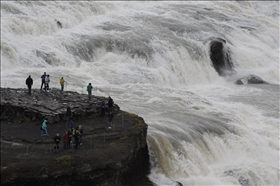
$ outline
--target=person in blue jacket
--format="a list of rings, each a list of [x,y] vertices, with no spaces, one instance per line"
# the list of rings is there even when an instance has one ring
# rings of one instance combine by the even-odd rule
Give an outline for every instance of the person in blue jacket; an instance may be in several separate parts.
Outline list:
[[[40,89],[42,90],[44,84],[44,90],[46,86],[45,83],[46,72],[44,72],[44,73],[41,77],[41,88]]]
[[[92,90],[93,88],[90,82],[89,85],[87,87],[88,94],[88,98],[91,99],[92,95]]]
[[[45,119],[42,124],[42,128],[41,126],[42,131],[41,132],[41,136],[49,136],[48,132],[47,131],[47,119]]]

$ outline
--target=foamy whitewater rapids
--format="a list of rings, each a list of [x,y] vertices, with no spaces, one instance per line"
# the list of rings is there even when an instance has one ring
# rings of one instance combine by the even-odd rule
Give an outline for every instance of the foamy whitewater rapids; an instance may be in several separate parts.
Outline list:
[[[151,159],[151,170],[149,178],[155,185],[162,186],[176,185],[176,181],[184,185],[241,185],[246,186],[279,185],[279,21],[279,1],[258,2],[244,1],[229,1],[143,2],[109,2],[88,2],[14,1],[1,1],[1,87],[26,88],[25,80],[30,74],[35,82],[33,88],[40,88],[40,76],[45,72],[51,76],[50,88],[60,88],[59,79],[63,76],[66,81],[65,89],[86,94],[86,86],[91,82],[94,86],[94,94],[100,96],[111,96],[122,109],[142,116],[148,125],[148,142]],[[214,68],[210,56],[210,42],[217,39],[224,40],[233,66],[233,73],[221,77]],[[270,84],[256,85],[236,85],[234,81],[251,74],[258,76]]]

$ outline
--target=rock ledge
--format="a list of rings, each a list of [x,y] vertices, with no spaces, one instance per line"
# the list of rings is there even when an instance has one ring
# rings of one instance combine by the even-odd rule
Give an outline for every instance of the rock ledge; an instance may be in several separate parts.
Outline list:
[[[77,186],[82,185],[101,185],[105,186],[124,185],[154,185],[146,178],[149,171],[149,157],[146,139],[147,131],[147,125],[142,118],[134,114],[129,113],[122,111],[115,103],[114,108],[113,130],[107,129],[107,118],[100,117],[99,103],[104,100],[107,104],[107,98],[94,96],[91,100],[88,100],[87,95],[69,91],[61,93],[58,89],[53,89],[48,93],[38,90],[33,90],[31,95],[27,94],[27,89],[21,89],[1,88],[1,180],[1,185],[17,186],[26,185],[31,186],[36,185],[47,186],[73,185]],[[74,116],[72,119],[75,126],[82,124],[85,132],[83,136],[83,145],[76,150],[72,148],[65,150],[61,142],[59,152],[54,153],[52,150],[54,145],[53,138],[57,132],[62,135],[67,129],[65,122],[66,105],[70,105]],[[39,128],[41,120],[46,116],[49,121],[48,128],[49,137],[41,137]]]

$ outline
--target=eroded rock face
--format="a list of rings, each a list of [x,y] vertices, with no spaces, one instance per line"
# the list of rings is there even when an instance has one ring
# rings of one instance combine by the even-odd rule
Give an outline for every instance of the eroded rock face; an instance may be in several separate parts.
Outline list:
[[[233,65],[231,61],[230,52],[227,48],[226,45],[226,41],[222,39],[218,39],[213,41],[210,43],[210,58],[212,62],[213,66],[220,76],[224,76],[225,75],[227,71],[231,71],[233,67]]]
[[[113,129],[107,129],[107,118],[99,116],[99,104],[103,99],[107,104],[107,98],[93,96],[92,100],[88,100],[87,96],[73,92],[66,92],[62,94],[57,90],[52,90],[48,94],[39,90],[32,90],[31,96],[27,94],[27,89],[5,89],[1,88],[1,185],[6,186],[60,186],[69,185],[82,186],[86,185],[107,186],[134,185],[145,178],[149,171],[149,160],[148,149],[146,140],[148,127],[142,118],[134,114],[128,113],[120,110],[115,103],[114,108]],[[83,144],[76,150],[72,147],[65,150],[61,141],[59,151],[54,154],[52,150],[54,145],[53,138],[58,131],[62,135],[67,128],[64,117],[67,104],[70,104],[75,116],[75,125],[83,124],[84,131],[83,138]],[[47,115],[53,119],[52,123],[48,123],[48,128],[49,137],[41,137],[40,133],[38,120]],[[147,178],[143,185],[152,185]]]

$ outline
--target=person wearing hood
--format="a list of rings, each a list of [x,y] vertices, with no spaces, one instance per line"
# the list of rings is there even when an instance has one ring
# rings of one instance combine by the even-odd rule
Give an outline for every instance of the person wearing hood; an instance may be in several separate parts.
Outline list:
[[[42,128],[41,136],[49,136],[48,132],[47,131],[47,120],[45,119],[42,124],[41,130]]]
[[[33,84],[33,78],[32,80],[31,75],[29,75],[29,76],[26,80],[26,84],[28,88],[28,94],[31,94],[31,88]]]

